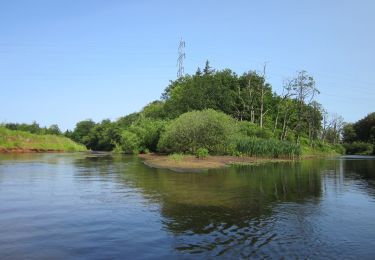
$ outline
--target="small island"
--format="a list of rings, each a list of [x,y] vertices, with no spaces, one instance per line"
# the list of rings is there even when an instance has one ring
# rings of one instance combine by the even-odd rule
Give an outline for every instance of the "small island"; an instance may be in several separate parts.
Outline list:
[[[178,172],[193,171],[199,171],[211,169],[216,169],[225,167],[233,165],[257,165],[265,163],[274,162],[280,162],[291,161],[284,159],[258,158],[246,156],[236,157],[238,156],[221,155],[223,156],[208,156],[204,158],[200,158],[196,156],[190,155],[179,155],[174,154],[170,155],[152,154],[140,154],[139,157],[143,160],[145,165],[155,168],[167,169]]]

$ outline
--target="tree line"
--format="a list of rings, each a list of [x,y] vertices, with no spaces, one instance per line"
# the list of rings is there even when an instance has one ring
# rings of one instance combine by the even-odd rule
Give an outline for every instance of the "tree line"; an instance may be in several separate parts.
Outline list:
[[[188,150],[195,150],[199,146],[212,147],[206,143],[199,143],[198,139],[205,135],[211,141],[210,134],[220,136],[225,140],[232,139],[231,148],[227,147],[220,152],[232,150],[235,145],[234,138],[227,137],[246,138],[267,139],[276,140],[281,147],[283,141],[315,149],[328,150],[330,143],[340,150],[342,141],[348,142],[346,136],[348,126],[344,121],[342,117],[336,114],[329,114],[316,99],[320,92],[317,87],[314,78],[305,71],[299,71],[292,77],[284,81],[281,94],[274,92],[271,85],[267,80],[266,66],[260,71],[248,71],[240,75],[229,69],[217,70],[213,69],[207,60],[203,70],[199,69],[192,75],[187,75],[170,82],[161,95],[161,99],[151,102],[138,112],[130,114],[113,121],[106,119],[97,123],[91,120],[85,120],[77,123],[75,128],[71,131],[66,131],[64,135],[84,145],[89,149],[103,151],[139,152],[158,151],[180,152]],[[213,111],[229,116],[233,121],[229,124],[235,127],[222,136],[216,130],[225,131],[215,118],[225,118],[221,115],[215,115]],[[191,143],[198,142],[189,147],[169,149],[168,140],[178,139],[177,134],[181,134],[181,142],[177,146],[183,144],[182,139],[196,138]],[[188,121],[195,122],[209,122],[199,125],[185,123],[181,125],[181,117],[190,112]],[[254,145],[254,140],[241,142]],[[172,131],[171,129],[175,129],[173,134],[166,135]],[[203,115],[197,111],[206,111]],[[55,134],[62,134],[58,129]],[[48,132],[47,128],[40,132]]]

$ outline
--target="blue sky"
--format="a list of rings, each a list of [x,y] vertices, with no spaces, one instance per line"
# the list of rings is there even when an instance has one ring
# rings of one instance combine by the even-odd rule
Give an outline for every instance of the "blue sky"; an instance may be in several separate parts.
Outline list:
[[[176,79],[176,64],[178,43],[181,36],[186,42],[185,72],[193,74],[198,66],[203,66],[207,58],[216,69],[230,68],[239,73],[249,70],[260,70],[264,62],[268,62],[267,77],[276,92],[280,92],[283,80],[294,75],[299,70],[306,70],[314,77],[321,92],[318,99],[330,112],[341,114],[347,122],[355,121],[375,110],[375,15],[375,1],[182,1],[126,1],[70,0],[40,1],[5,0],[0,2],[0,122],[31,122],[35,120],[42,125],[58,124],[62,129],[73,128],[77,121],[91,118],[96,121],[106,118],[114,119],[140,109],[146,104],[158,98],[170,80]]]

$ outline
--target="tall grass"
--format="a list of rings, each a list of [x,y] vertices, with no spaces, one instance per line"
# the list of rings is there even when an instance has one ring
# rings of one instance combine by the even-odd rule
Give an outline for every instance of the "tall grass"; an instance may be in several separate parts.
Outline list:
[[[54,135],[46,135],[30,134],[32,133],[16,130],[10,130],[0,126],[0,149],[23,149],[30,150],[34,149],[36,150],[65,151],[69,152],[82,151],[86,151],[86,148],[82,145],[76,143],[68,138],[60,136]]]
[[[263,139],[252,137],[248,137],[246,138],[242,138],[237,141],[236,146],[236,150],[241,153],[251,156],[269,157],[276,158],[295,158],[301,156],[301,148],[299,145],[286,141],[281,141],[274,139]]]

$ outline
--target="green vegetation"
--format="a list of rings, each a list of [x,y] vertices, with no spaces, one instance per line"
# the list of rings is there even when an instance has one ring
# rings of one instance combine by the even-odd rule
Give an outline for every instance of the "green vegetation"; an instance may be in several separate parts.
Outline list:
[[[206,158],[209,155],[209,151],[205,148],[198,148],[196,152],[196,154],[197,158],[202,159]]]
[[[276,158],[295,158],[301,156],[301,149],[300,145],[286,141],[282,141],[274,139],[263,139],[255,137],[249,137],[247,138],[242,138],[237,141],[236,145],[236,149],[239,153],[248,155],[249,156],[258,156]]]
[[[177,162],[177,161],[181,161],[184,157],[185,156],[181,153],[172,153],[174,154],[170,154],[168,157],[173,160]]]
[[[76,143],[66,137],[46,134],[42,135],[33,134],[28,132],[16,130],[10,130],[4,127],[0,127],[0,150],[23,150],[27,151],[29,150],[52,151],[64,151],[71,152],[82,151],[86,151],[86,148],[82,145]]]
[[[304,71],[299,72],[295,77],[285,82],[282,95],[274,93],[270,84],[265,81],[265,68],[263,73],[252,71],[239,75],[228,69],[216,71],[206,61],[206,65],[202,72],[199,68],[194,75],[187,75],[171,82],[162,95],[162,99],[154,101],[147,105],[139,112],[122,117],[115,121],[105,120],[99,123],[88,120],[77,123],[76,127],[72,132],[66,131],[65,135],[93,150],[110,151],[129,153],[161,152],[166,153],[183,153],[196,155],[197,149],[202,148],[207,149],[210,154],[217,155],[248,155],[268,157],[294,158],[302,155],[323,154],[336,152],[342,152],[343,148],[340,144],[341,129],[342,121],[340,116],[333,116],[328,121],[328,115],[321,105],[314,100],[315,96],[319,93],[313,78]]]
[[[62,134],[58,126],[59,125],[54,124],[47,128],[48,127],[42,127],[37,123],[35,121],[31,124],[30,124],[22,123],[23,124],[15,123],[8,123],[1,125],[4,127],[11,130],[18,130],[28,132],[35,134],[43,135],[45,134],[56,135],[60,135]]]
[[[208,109],[209,110],[187,112],[183,114],[176,119],[170,122],[161,136],[158,146],[160,151],[167,152],[181,152],[195,154],[198,148],[204,148],[214,154],[226,154],[230,145],[230,139],[236,132],[236,121],[229,116],[223,113]]]
[[[353,124],[346,124],[343,128],[343,138],[344,146],[346,150],[346,154],[355,154],[366,155],[375,154],[375,112],[367,115],[367,116]]]
[[[161,99],[151,102],[139,112],[133,113],[113,121],[106,119],[97,123],[91,120],[85,120],[77,123],[74,131],[66,131],[64,135],[92,150],[99,151],[112,151],[120,153],[147,153],[151,152],[196,154],[199,148],[206,149],[212,155],[247,155],[278,158],[292,158],[309,155],[343,152],[341,142],[344,124],[342,117],[335,115],[330,116],[315,99],[319,91],[316,87],[314,79],[305,71],[298,72],[294,77],[286,81],[281,94],[274,93],[270,84],[266,82],[266,67],[262,73],[251,71],[238,75],[229,69],[215,71],[206,61],[205,69],[197,71],[194,75],[186,75],[172,82],[166,87]],[[42,129],[37,123],[31,125],[21,124],[5,124],[7,128],[24,130],[35,133],[45,134],[49,133],[62,134],[56,125]],[[369,142],[360,139],[361,142]]]

